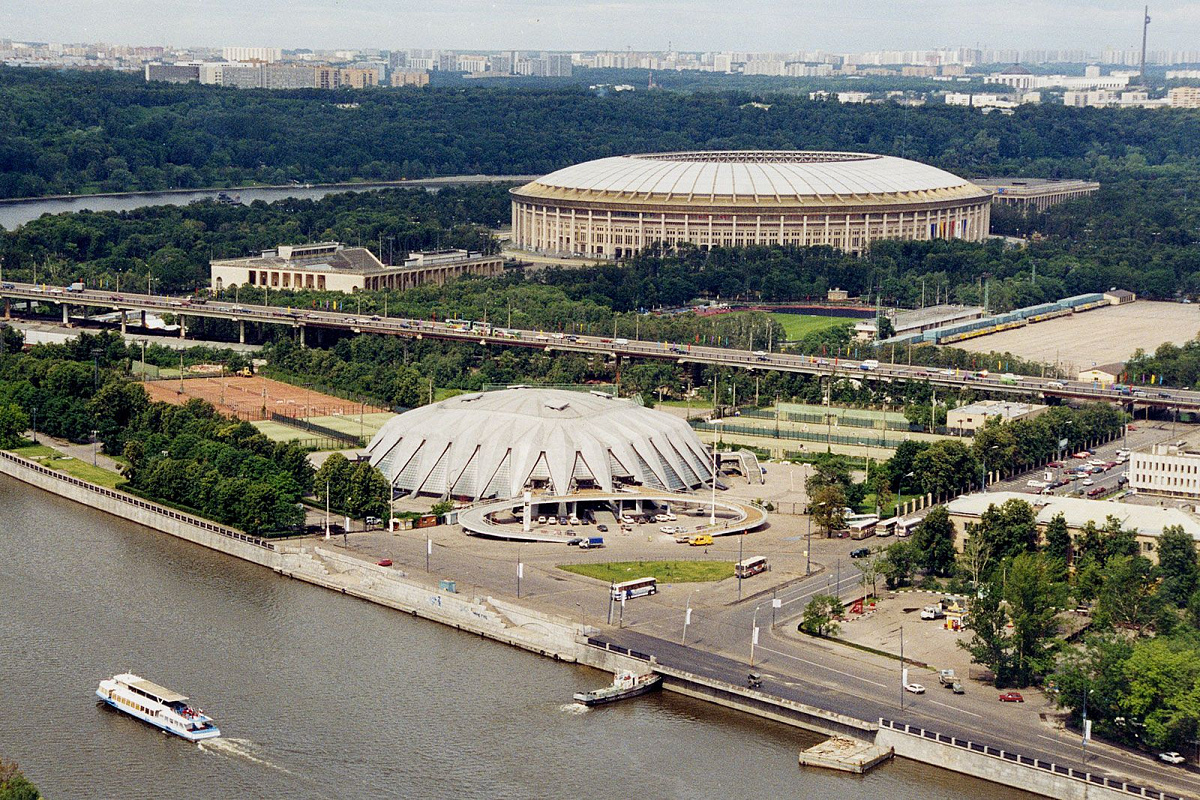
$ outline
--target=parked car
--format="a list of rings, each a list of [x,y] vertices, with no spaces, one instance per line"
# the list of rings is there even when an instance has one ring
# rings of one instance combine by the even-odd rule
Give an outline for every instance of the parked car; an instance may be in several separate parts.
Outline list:
[[[965,692],[964,688],[960,682],[955,682],[949,685],[954,694],[964,694]]]
[[[866,557],[870,555],[870,549],[866,547],[862,547],[851,551],[849,555],[853,559]]]
[[[603,533],[608,531],[608,526],[604,524],[600,524],[596,526],[598,531]]]
[[[911,693],[918,694],[924,694],[926,690],[924,686],[920,684],[914,683],[910,683],[905,685],[905,690]]]
[[[1160,753],[1157,757],[1164,762],[1177,765],[1185,763],[1186,759],[1178,752],[1171,751]]]
[[[999,702],[1012,702],[1023,703],[1024,701],[1023,697],[1020,692],[1013,691],[1010,691],[999,694]]]

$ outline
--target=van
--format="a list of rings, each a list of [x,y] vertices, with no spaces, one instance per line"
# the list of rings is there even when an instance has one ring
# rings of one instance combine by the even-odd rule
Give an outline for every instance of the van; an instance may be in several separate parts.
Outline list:
[[[618,345],[628,345],[630,341],[626,338],[616,338],[612,341]]]
[[[860,368],[867,371],[876,370],[879,368],[879,361],[874,359],[867,359],[860,363]]]
[[[1060,390],[1065,388],[1064,384],[1058,381],[1051,381],[1046,384],[1046,388],[1052,389],[1056,389]]]
[[[705,546],[712,545],[714,541],[712,536],[708,534],[700,534],[692,537],[688,540],[689,546]]]
[[[934,620],[944,618],[944,613],[940,606],[931,605],[923,608],[919,615],[922,620]]]
[[[588,537],[580,541],[578,545],[579,549],[585,549],[601,548],[605,547],[603,537]]]

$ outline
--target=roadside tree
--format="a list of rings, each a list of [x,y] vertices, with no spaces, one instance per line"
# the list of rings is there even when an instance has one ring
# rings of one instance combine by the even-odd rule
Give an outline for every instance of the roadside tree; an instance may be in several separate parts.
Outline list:
[[[840,627],[835,620],[841,617],[843,610],[843,606],[840,599],[836,596],[824,594],[818,594],[811,599],[805,608],[803,618],[800,626],[801,630],[816,636],[836,636],[840,631]]]
[[[937,506],[928,513],[916,530],[912,542],[917,563],[928,573],[940,577],[947,577],[951,575],[955,564],[956,553],[954,544],[955,530],[945,506]]]

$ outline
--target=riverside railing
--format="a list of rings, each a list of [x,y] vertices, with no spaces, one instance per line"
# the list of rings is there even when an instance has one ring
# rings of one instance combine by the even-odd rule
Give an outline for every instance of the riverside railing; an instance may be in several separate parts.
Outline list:
[[[177,520],[228,538],[240,541],[269,550],[274,551],[275,545],[260,538],[217,524],[205,519],[191,515],[120,492],[103,487],[48,468],[5,451],[0,451],[0,458],[54,479],[86,490],[99,495],[173,519]]]
[[[880,729],[887,728],[897,732],[931,741],[1060,776],[1124,793],[1132,797],[1147,798],[1151,800],[1184,800],[1184,798],[1147,787],[1042,760],[988,745],[961,739],[919,727],[881,718],[879,722]]]

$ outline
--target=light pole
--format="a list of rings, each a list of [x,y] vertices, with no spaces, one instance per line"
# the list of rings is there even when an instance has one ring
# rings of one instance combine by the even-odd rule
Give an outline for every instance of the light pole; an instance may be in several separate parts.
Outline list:
[[[715,527],[716,523],[715,512],[715,500],[717,476],[717,458],[716,443],[714,440],[712,455],[712,475],[710,517],[709,524]]]
[[[750,667],[754,667],[754,649],[758,642],[759,636],[759,629],[757,625],[757,615],[758,607],[755,607],[752,622],[752,632],[750,652]]]
[[[743,549],[744,533],[738,535],[739,543],[739,552],[737,573],[738,602],[740,602],[742,594],[742,571],[740,567],[741,563],[743,560]]]
[[[37,442],[37,412],[38,410],[36,406],[32,410],[32,428],[33,442],[36,446]]]
[[[691,615],[692,611],[690,606],[691,594],[690,592],[687,601],[687,606],[685,612],[685,616],[681,641],[681,645],[686,645],[687,630],[691,620]]]
[[[97,440],[98,430],[92,430],[91,433],[92,437],[93,453],[93,466],[97,466]]]
[[[1081,746],[1082,760],[1085,767],[1087,762],[1086,748],[1087,742],[1090,738],[1090,731],[1091,729],[1090,722],[1087,716],[1087,704],[1088,698],[1093,690],[1090,688],[1085,691],[1083,698],[1083,702],[1081,726],[1082,727],[1081,736]]]

